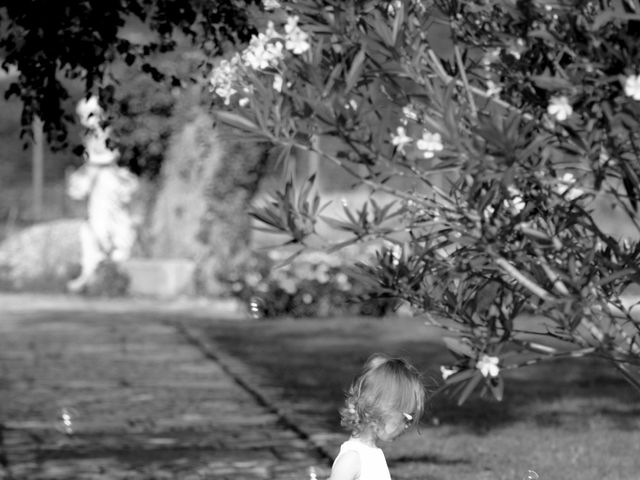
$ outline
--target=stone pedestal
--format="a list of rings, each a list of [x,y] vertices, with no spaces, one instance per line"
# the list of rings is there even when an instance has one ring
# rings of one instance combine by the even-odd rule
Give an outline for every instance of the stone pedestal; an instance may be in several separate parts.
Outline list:
[[[183,295],[192,295],[195,290],[194,280],[195,262],[187,259],[162,259],[132,258],[123,263],[122,267],[130,277],[129,294],[133,296],[145,296],[161,298],[171,298]]]

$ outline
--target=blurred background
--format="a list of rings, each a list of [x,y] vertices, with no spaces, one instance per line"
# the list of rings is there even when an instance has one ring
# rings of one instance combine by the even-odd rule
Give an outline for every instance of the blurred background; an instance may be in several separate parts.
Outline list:
[[[260,226],[247,214],[251,206],[267,202],[288,178],[301,186],[313,173],[328,214],[344,215],[343,205],[358,209],[372,193],[354,186],[341,170],[296,151],[295,171],[286,172],[264,145],[241,142],[215,124],[203,65],[212,60],[201,50],[181,42],[175,51],[149,56],[150,64],[174,75],[179,82],[159,82],[120,59],[108,65],[113,87],[107,111],[115,144],[120,152],[119,165],[132,171],[141,183],[129,210],[136,226],[136,240],[129,259],[97,270],[93,280],[81,292],[69,293],[68,283],[82,272],[81,230],[88,217],[86,200],[72,200],[67,191],[70,176],[84,164],[81,148],[85,131],[77,122],[68,124],[68,144],[59,149],[45,140],[34,121],[34,141],[21,136],[22,102],[4,96],[18,71],[0,71],[0,445],[0,479],[16,479],[304,478],[312,462],[324,475],[343,436],[337,416],[345,388],[364,360],[376,350],[413,359],[432,390],[441,382],[440,367],[453,361],[439,334],[390,299],[369,298],[367,284],[350,268],[357,262],[368,262],[382,246],[377,242],[353,245],[333,253],[307,251],[285,268],[275,268],[292,253],[290,248],[273,249],[288,239],[251,227]],[[534,468],[543,479],[636,479],[639,412],[636,392],[606,363],[591,359],[580,363],[567,360],[504,373],[507,386],[503,403],[475,393],[463,406],[448,397],[439,397],[431,403],[419,430],[390,447],[388,457],[394,478],[522,479]],[[592,204],[598,221],[618,237],[637,238],[637,231],[608,198],[599,195]],[[61,79],[70,96],[62,102],[65,113],[75,117],[76,103],[86,95],[81,81]],[[151,33],[133,20],[119,34],[133,43],[143,43]],[[345,234],[323,225],[322,235],[337,241]],[[207,299],[203,304],[179,301]]]

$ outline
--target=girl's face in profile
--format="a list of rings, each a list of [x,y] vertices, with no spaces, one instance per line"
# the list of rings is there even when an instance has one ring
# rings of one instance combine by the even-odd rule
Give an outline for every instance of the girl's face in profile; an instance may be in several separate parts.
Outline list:
[[[403,434],[409,428],[412,417],[408,414],[399,412],[393,414],[388,416],[386,420],[377,426],[376,431],[377,438],[382,441],[387,442],[391,441]]]

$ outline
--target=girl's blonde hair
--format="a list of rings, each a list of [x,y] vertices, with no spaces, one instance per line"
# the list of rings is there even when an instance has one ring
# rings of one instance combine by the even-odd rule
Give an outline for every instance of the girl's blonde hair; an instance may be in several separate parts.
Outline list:
[[[366,427],[381,423],[392,415],[400,413],[411,415],[410,424],[417,424],[422,415],[425,401],[425,390],[419,372],[403,358],[391,358],[377,353],[368,359],[362,371],[349,388],[344,407],[340,409],[341,425],[347,429],[355,436],[359,435]]]

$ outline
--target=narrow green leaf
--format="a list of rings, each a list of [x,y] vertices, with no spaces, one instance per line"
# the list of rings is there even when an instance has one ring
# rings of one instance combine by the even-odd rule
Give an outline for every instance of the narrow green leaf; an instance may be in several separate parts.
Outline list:
[[[443,340],[445,344],[451,351],[463,356],[468,357],[474,357],[474,353],[471,347],[467,344],[463,342],[458,338],[452,337],[444,337]]]
[[[403,24],[405,19],[404,2],[400,2],[395,10],[395,16],[393,24],[392,33],[392,37],[393,45],[397,44],[398,35]]]
[[[618,279],[627,277],[628,276],[638,276],[638,269],[627,268],[629,269],[624,269],[616,272],[594,283],[597,285],[606,285]]]
[[[250,216],[263,223],[270,226],[274,230],[280,232],[286,232],[286,228],[281,222],[279,217],[275,218],[265,212],[259,212],[253,211],[248,213]],[[268,229],[270,227],[261,227]]]
[[[498,401],[502,401],[504,394],[504,380],[500,376],[487,380],[487,384],[490,390],[494,397]]]
[[[346,85],[344,93],[348,93],[355,85],[360,78],[363,70],[364,62],[366,58],[366,48],[364,44],[359,51],[355,56],[349,69],[347,76],[345,80]]]
[[[343,222],[333,218],[321,215],[318,217],[331,227],[335,229],[351,232],[358,234],[361,232],[361,228],[356,224]]]
[[[354,237],[354,238],[343,241],[333,245],[326,250],[327,253],[333,253],[345,247],[355,243],[359,241],[358,237]]]
[[[387,26],[387,22],[377,10],[373,12],[374,17],[371,23],[374,29],[384,43],[386,48],[391,47],[395,44],[393,37],[392,30]]]
[[[482,373],[477,369],[474,375],[468,382],[461,393],[457,403],[458,406],[461,406],[477,386],[483,378]]]
[[[342,72],[343,64],[339,62],[333,69],[325,85],[324,89],[322,93],[322,98],[326,97],[332,89],[334,85],[336,80]]]
[[[535,75],[530,77],[533,83],[538,87],[547,90],[552,90],[552,91],[564,89],[569,89],[573,86],[571,82],[562,78],[558,77],[554,77],[545,75]]]
[[[527,36],[531,38],[538,38],[546,41],[553,44],[557,43],[555,38],[548,30],[544,29],[536,29],[538,30],[533,30],[528,33]]]
[[[566,124],[563,125],[565,131],[568,133],[575,146],[579,148],[579,153],[583,154],[589,152],[590,148],[582,137],[580,133],[572,127]]]
[[[224,123],[233,127],[241,129],[249,132],[258,134],[262,133],[259,127],[254,123],[242,116],[238,114],[232,112],[222,111],[216,111],[214,113],[218,120]]]
[[[285,145],[278,145],[278,154],[275,161],[275,165],[274,165],[276,169],[280,169],[281,166],[283,170],[286,170],[288,158],[289,159],[291,155],[292,144],[287,144]]]
[[[358,222],[355,217],[346,205],[343,205],[343,209],[349,220],[354,224],[358,224]]]
[[[477,369],[466,369],[451,375],[444,381],[448,385],[452,385],[469,379],[475,375]]]
[[[275,264],[273,268],[275,269],[284,267],[292,263],[294,259],[298,257],[305,250],[304,248],[300,248],[292,254],[281,261]]]
[[[282,234],[287,232],[281,229],[262,227],[256,225],[251,226],[252,230],[261,231],[266,233],[277,234]]]
[[[298,211],[301,212],[307,213],[308,208],[303,208],[306,202],[305,202],[309,195],[315,183],[315,179],[316,175],[314,172],[305,182],[301,191],[298,196]]]

